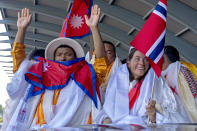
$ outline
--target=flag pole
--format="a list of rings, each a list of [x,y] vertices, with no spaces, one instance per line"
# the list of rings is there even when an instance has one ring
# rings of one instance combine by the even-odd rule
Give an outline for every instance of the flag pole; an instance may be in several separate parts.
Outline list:
[[[93,53],[93,36],[91,35],[89,36],[90,42],[89,41],[90,50],[89,57],[89,61],[91,61]]]
[[[152,100],[154,93],[155,80],[156,74],[155,76],[155,72],[154,71],[153,82],[152,89],[151,96],[150,100]],[[148,118],[147,124],[149,127],[149,122],[150,120],[148,116]]]

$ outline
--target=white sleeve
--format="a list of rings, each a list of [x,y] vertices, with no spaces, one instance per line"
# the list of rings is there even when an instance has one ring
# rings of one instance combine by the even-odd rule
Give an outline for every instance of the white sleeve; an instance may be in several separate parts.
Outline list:
[[[15,99],[16,97],[23,96],[24,93],[26,88],[28,85],[29,84],[25,81],[25,77],[24,75],[33,64],[31,61],[25,59],[20,66],[18,70],[13,77],[10,83],[7,84],[7,92],[9,96],[11,99]]]

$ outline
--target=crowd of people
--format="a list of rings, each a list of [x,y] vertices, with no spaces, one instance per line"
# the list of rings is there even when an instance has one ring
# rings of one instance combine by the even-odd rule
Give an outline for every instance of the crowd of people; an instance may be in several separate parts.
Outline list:
[[[101,11],[98,5],[93,5],[90,18],[85,15],[86,24],[91,28],[94,43],[95,53],[95,59],[93,63],[89,65],[89,61],[85,61],[85,54],[80,44],[75,40],[67,38],[58,38],[50,42],[45,49],[36,49],[26,58],[24,41],[26,30],[31,21],[31,15],[29,9],[24,8],[18,15],[17,25],[18,29],[12,51],[13,61],[13,71],[15,74],[12,79],[11,83],[8,84],[7,89],[10,98],[7,103],[4,113],[3,124],[2,130],[9,130],[49,128],[91,124],[137,124],[145,126],[149,120],[151,124],[164,123],[197,123],[197,68],[193,65],[180,60],[179,54],[175,47],[171,46],[165,46],[164,53],[164,59],[162,75],[153,82],[154,72],[146,58],[141,52],[136,49],[131,47],[128,53],[128,57],[126,63],[122,64],[116,53],[116,49],[112,42],[102,40],[98,26]],[[37,78],[37,75],[27,72],[40,63],[43,63],[42,68],[43,72],[52,71],[51,75],[47,76],[43,75],[41,79],[50,78],[49,87],[44,83],[35,85],[29,78],[30,74]],[[33,84],[34,89],[37,87],[43,87],[42,92],[25,99]],[[53,85],[54,81],[59,83],[58,87]],[[21,116],[21,109],[25,109],[25,113]],[[65,78],[57,77],[62,73]],[[64,71],[59,70],[63,68],[62,65],[66,66]],[[151,98],[153,84],[155,88]],[[56,75],[54,70],[58,72]],[[53,64],[58,66],[51,66]]]

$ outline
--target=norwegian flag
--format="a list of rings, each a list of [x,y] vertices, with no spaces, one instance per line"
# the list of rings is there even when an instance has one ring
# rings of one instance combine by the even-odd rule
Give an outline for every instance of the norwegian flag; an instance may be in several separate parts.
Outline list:
[[[157,76],[159,77],[161,74],[163,62],[164,46],[165,42],[166,26],[167,5],[167,0],[160,0],[151,15],[148,19],[143,27],[136,37],[130,44],[145,55],[147,58],[150,64],[154,70]]]
[[[84,15],[90,16],[91,12],[91,9],[93,2],[92,0],[74,0],[74,2],[68,15],[67,16],[61,31],[60,36],[61,37],[67,37],[75,39],[79,39],[84,37],[92,33],[90,29],[87,25],[85,21],[85,19]]]

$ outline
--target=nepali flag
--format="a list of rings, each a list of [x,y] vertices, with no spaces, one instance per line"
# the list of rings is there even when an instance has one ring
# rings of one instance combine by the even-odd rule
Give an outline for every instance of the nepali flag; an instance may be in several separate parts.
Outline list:
[[[154,70],[157,76],[159,77],[161,74],[163,62],[164,46],[165,42],[166,26],[167,5],[167,0],[160,0],[157,5],[156,7],[148,19],[143,27],[134,40],[130,42],[131,45],[144,54],[147,58],[150,64]]]
[[[100,95],[98,86],[96,82],[96,78],[94,70],[92,66],[86,62],[84,57],[78,58],[70,61],[60,62],[48,60],[41,57],[36,57],[35,60],[39,62],[37,63],[30,68],[25,74],[25,79],[31,86],[27,95],[26,100],[32,97],[40,94],[44,92],[45,89],[50,90],[55,90],[63,88],[67,88],[67,85],[72,78],[78,87],[82,89],[84,93],[90,97],[94,103],[97,108],[98,101],[97,103],[97,94],[100,99]]]
[[[87,25],[85,21],[85,19],[84,15],[87,15],[89,17],[91,13],[91,9],[93,2],[92,0],[74,0],[74,2],[72,6],[70,11],[67,16],[62,29],[60,35],[60,37],[67,37],[75,39],[79,39],[84,37],[92,33],[90,29]]]

